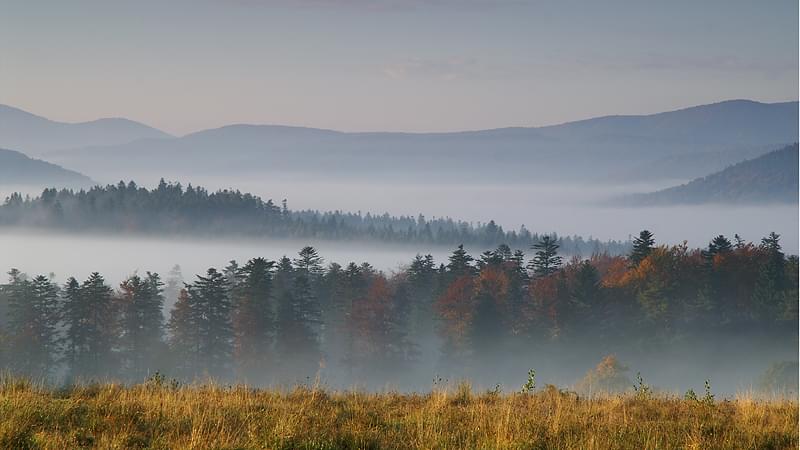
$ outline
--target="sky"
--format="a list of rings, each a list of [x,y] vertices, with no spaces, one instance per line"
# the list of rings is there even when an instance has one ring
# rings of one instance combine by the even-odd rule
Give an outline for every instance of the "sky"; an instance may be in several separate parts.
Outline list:
[[[673,1],[375,0],[151,0],[125,1],[93,0],[0,0],[0,101],[55,120],[74,122],[106,117],[127,117],[178,135],[232,123],[261,123],[308,126],[349,131],[445,131],[513,126],[539,126],[609,114],[643,114],[742,97],[766,102],[798,100],[798,0],[746,1]]]

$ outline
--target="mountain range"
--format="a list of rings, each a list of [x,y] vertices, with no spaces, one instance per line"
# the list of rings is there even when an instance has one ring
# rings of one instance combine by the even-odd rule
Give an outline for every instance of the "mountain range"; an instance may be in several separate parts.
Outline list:
[[[55,122],[9,107],[0,107],[0,146],[13,148],[80,171],[102,181],[134,178],[149,183],[155,178],[184,179],[201,176],[263,177],[268,176],[415,181],[428,180],[478,183],[533,182],[626,182],[649,181],[655,178],[687,180],[707,174],[797,140],[798,130],[798,102],[762,103],[745,100],[733,100],[656,114],[635,116],[608,116],[551,126],[440,133],[367,132],[355,133],[300,127],[237,124],[174,137],[147,126],[120,118],[73,124]]]
[[[633,183],[660,180],[689,180],[713,173],[738,162],[759,156],[798,139],[798,102],[762,103],[746,100],[733,100],[649,115],[607,116],[550,126],[506,128],[446,133],[348,132],[289,126],[236,124],[175,137],[151,127],[125,119],[103,119],[80,123],[57,122],[9,106],[0,106],[0,147],[12,148],[83,173],[103,183],[133,178],[141,183],[151,183],[162,177],[175,180],[195,180],[210,176],[239,180],[285,177],[292,179],[367,180],[384,182],[533,183]]]
[[[10,106],[0,105],[0,147],[18,150],[32,156],[40,156],[50,151],[61,149],[87,146],[124,144],[138,139],[157,138],[170,138],[169,134],[143,124],[123,118],[105,118],[87,122],[71,123],[54,121]]]

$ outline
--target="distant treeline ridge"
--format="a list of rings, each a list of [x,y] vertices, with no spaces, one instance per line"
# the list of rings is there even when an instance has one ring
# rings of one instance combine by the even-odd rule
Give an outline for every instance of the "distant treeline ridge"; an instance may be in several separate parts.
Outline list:
[[[138,186],[133,182],[94,187],[88,190],[45,189],[40,196],[33,198],[16,193],[9,196],[0,208],[0,226],[27,226],[66,230],[103,230],[181,234],[189,233],[229,236],[257,236],[287,238],[313,238],[331,240],[367,240],[398,243],[420,243],[450,246],[461,244],[489,249],[502,244],[525,249],[541,240],[541,234],[531,232],[523,226],[518,230],[507,231],[493,221],[475,224],[449,218],[433,218],[366,214],[335,211],[289,210],[285,199],[280,206],[269,200],[235,190],[208,191],[202,187],[162,181],[152,190]],[[605,253],[616,255],[625,254],[630,248],[630,242],[616,241],[600,241],[596,239],[548,234],[557,239],[563,251],[569,254],[586,255]]]

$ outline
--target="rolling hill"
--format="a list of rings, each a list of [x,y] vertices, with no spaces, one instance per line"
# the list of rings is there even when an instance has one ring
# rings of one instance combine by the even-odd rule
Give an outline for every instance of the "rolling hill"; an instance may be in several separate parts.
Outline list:
[[[798,172],[798,144],[796,143],[753,159],[747,160],[731,166],[723,170],[681,185],[651,193],[632,196],[630,201],[636,205],[697,204],[706,203],[741,204],[770,203],[797,203],[800,176]]]
[[[47,153],[47,159],[77,169],[108,182],[131,177],[147,182],[154,182],[153,165],[159,165],[158,178],[187,179],[202,176],[277,176],[343,179],[370,178],[375,180],[481,182],[621,182],[651,180],[654,176],[666,179],[691,179],[723,168],[735,162],[762,154],[769,148],[795,141],[798,134],[798,102],[766,104],[742,99],[655,114],[636,116],[609,116],[545,127],[513,128],[445,133],[403,133],[387,132],[349,133],[301,127],[238,124],[194,133],[180,137],[152,137],[121,144],[87,146]]]
[[[61,149],[99,145],[116,145],[147,138],[166,138],[171,136],[144,124],[121,118],[107,118],[81,123],[70,123],[53,121],[10,106],[0,105],[0,148],[12,148],[20,150],[29,155],[39,156],[46,152]]]
[[[57,165],[36,159],[30,158],[19,152],[4,149],[0,149],[0,186],[70,187],[77,188],[90,186],[94,184],[91,179],[77,172],[66,169]]]

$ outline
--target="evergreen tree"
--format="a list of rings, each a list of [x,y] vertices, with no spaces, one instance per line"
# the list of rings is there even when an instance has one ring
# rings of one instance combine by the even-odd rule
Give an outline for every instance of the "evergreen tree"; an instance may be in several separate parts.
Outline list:
[[[193,302],[199,298],[189,295],[188,287],[180,291],[176,302],[171,312],[167,328],[169,332],[169,344],[175,359],[175,367],[179,374],[185,377],[192,377],[202,372],[202,343],[200,331],[201,330],[202,312],[200,307]]]
[[[199,326],[200,350],[204,368],[211,377],[227,378],[232,372],[232,351],[233,339],[231,319],[231,304],[228,279],[214,268],[209,268],[204,276],[199,276],[189,289],[188,293],[191,299],[189,304],[200,309]]]
[[[588,261],[582,261],[578,265],[574,280],[571,286],[570,293],[570,297],[571,303],[570,308],[573,312],[573,316],[580,326],[585,326],[590,325],[590,321],[595,320],[602,319],[601,315],[598,310],[602,304],[599,274],[594,266]]]
[[[785,268],[786,260],[780,244],[780,235],[773,232],[762,240],[759,248],[765,255],[765,260],[760,266],[757,280],[753,293],[753,303],[759,320],[765,320],[779,315],[780,310],[784,308],[785,298]],[[789,301],[796,301],[795,298]]]
[[[647,230],[642,230],[637,238],[634,239],[633,244],[633,248],[629,256],[629,260],[632,266],[636,266],[650,254],[654,247],[655,241],[652,233]]]
[[[449,262],[446,267],[447,271],[451,278],[454,278],[466,275],[472,275],[476,269],[471,265],[473,258],[465,251],[463,244],[459,244],[456,249],[449,258]]]
[[[163,283],[158,274],[148,272],[145,278],[134,275],[123,281],[120,285],[119,310],[120,314],[120,341],[122,365],[125,374],[129,379],[140,380],[158,369],[156,362],[161,353],[164,321],[163,312],[164,299],[163,294]]]
[[[320,345],[316,328],[319,323],[319,311],[316,307],[310,285],[308,266],[302,271],[295,269],[288,258],[284,257],[279,262],[276,277],[279,283],[276,331],[276,348],[283,372],[285,375],[293,374],[300,377],[312,377],[315,373],[321,358]]]
[[[306,246],[300,250],[299,255],[293,262],[299,272],[309,274],[312,278],[320,276],[324,271],[322,265],[324,261],[319,255],[316,249],[310,246]]]
[[[234,349],[238,372],[245,380],[255,380],[260,377],[262,381],[270,367],[274,332],[273,295],[273,271],[275,263],[262,258],[253,258],[241,270],[241,281],[233,293],[233,303],[234,307],[233,324],[235,343]]]
[[[112,293],[112,289],[105,283],[105,279],[98,273],[94,272],[84,281],[76,292],[72,280],[68,281],[66,289],[67,293],[63,307],[64,315],[67,320],[68,347],[74,350],[72,359],[71,376],[85,378],[111,376],[116,365],[113,349],[115,343],[116,325]]]
[[[56,366],[59,340],[57,330],[59,320],[58,309],[58,288],[49,278],[40,275],[30,280],[14,268],[10,273],[10,282],[7,287],[9,315],[9,344],[14,353],[11,367],[18,373],[36,377],[47,377],[52,374]]]
[[[723,235],[718,235],[710,242],[707,249],[703,253],[704,257],[710,262],[713,261],[714,257],[719,254],[727,254],[733,251],[733,246],[731,242]]]
[[[543,235],[539,241],[532,246],[532,249],[535,250],[535,254],[528,267],[536,277],[541,277],[549,275],[556,272],[562,264],[562,259],[558,254],[559,245],[554,238],[548,235]]]
[[[61,307],[61,316],[64,324],[65,332],[65,358],[68,368],[71,370],[75,367],[81,353],[81,349],[85,346],[85,338],[84,329],[80,326],[88,315],[88,311],[85,311],[86,303],[82,301],[81,297],[80,284],[74,277],[70,277],[64,286],[62,293],[63,301]]]

